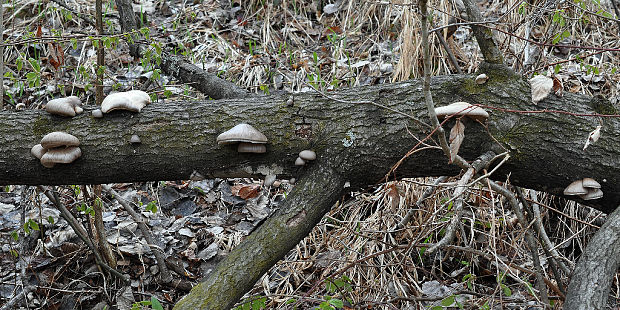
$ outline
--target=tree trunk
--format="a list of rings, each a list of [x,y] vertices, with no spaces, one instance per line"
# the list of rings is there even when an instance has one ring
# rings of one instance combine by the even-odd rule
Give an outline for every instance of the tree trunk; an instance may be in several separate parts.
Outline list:
[[[42,111],[5,111],[0,113],[0,184],[96,184],[101,183],[188,179],[194,170],[207,177],[251,176],[262,177],[271,173],[281,177],[299,177],[308,167],[297,167],[293,164],[300,150],[312,149],[350,182],[354,190],[381,181],[393,165],[418,143],[412,134],[422,139],[430,132],[429,128],[406,116],[369,103],[352,103],[362,98],[423,120],[426,114],[419,80],[342,90],[329,93],[330,99],[313,92],[280,97],[271,96],[201,102],[155,102],[138,113],[114,112],[101,119],[92,118],[89,111],[73,118],[58,117]],[[480,124],[466,120],[466,137],[459,154],[470,161],[489,149],[498,153],[507,148],[512,157],[492,177],[503,181],[508,173],[513,184],[561,195],[565,186],[577,179],[591,177],[601,182],[604,198],[585,202],[608,214],[620,203],[620,168],[617,160],[620,147],[620,119],[605,117],[600,140],[586,149],[582,149],[589,132],[598,125],[598,117],[581,117],[557,113],[523,114],[487,109],[491,115],[488,121],[488,131]],[[521,78],[502,71],[488,70],[490,81],[483,85],[476,85],[472,76],[462,75],[435,77],[430,88],[438,106],[460,101],[506,109],[521,110],[559,109],[576,113],[592,113],[615,114],[615,109],[605,100],[567,93],[561,98],[551,95],[537,106],[531,104],[529,84]],[[29,151],[46,133],[65,130],[81,140],[82,157],[72,164],[44,168]],[[458,174],[459,169],[448,164],[440,149],[433,149],[415,153],[402,163],[390,178],[448,175]],[[263,132],[269,139],[266,154],[237,154],[235,146],[218,146],[215,141],[218,134],[241,122],[248,122]],[[140,135],[142,144],[129,144],[132,134]]]
[[[194,287],[191,292],[182,299],[175,305],[175,309],[186,309],[191,310],[198,309],[223,310],[231,308],[245,293],[251,289],[257,280],[291,250],[301,240],[308,234],[337,200],[341,197],[344,190],[344,178],[335,170],[330,167],[329,159],[323,158],[315,165],[309,169],[306,177],[302,178],[287,197],[285,202],[276,213],[268,219],[254,232],[233,250],[216,268],[205,281]]]
[[[579,259],[569,285],[567,293],[567,298],[564,304],[564,310],[577,310],[604,309],[608,299],[609,293],[613,280],[613,276],[620,266],[620,208],[617,208],[614,212],[610,214],[605,224],[600,228],[590,240],[583,254]]]
[[[195,171],[207,177],[256,176],[276,175],[281,178],[294,177],[303,180],[280,212],[270,219],[229,255],[203,285],[198,286],[178,305],[182,310],[198,306],[214,309],[214,304],[231,305],[269,268],[300,241],[340,195],[343,182],[349,181],[353,190],[380,182],[402,157],[431,132],[431,128],[413,119],[424,120],[426,113],[420,80],[347,89],[328,93],[329,97],[314,93],[181,103],[155,102],[138,113],[114,112],[101,119],[92,118],[86,106],[87,113],[71,118],[58,117],[42,111],[0,111],[0,184],[79,184],[188,179]],[[606,100],[567,93],[561,98],[552,95],[536,106],[531,103],[529,83],[509,72],[482,66],[491,80],[479,86],[470,75],[441,76],[432,79],[431,90],[439,107],[459,100],[486,106],[490,114],[486,127],[466,119],[465,139],[459,154],[470,161],[489,150],[497,153],[507,150],[512,157],[491,177],[503,181],[508,174],[513,184],[561,195],[565,186],[577,179],[591,177],[601,182],[604,198],[585,202],[606,213],[612,212],[620,202],[620,168],[617,163],[620,147],[620,119],[571,115],[555,112],[524,114],[506,110],[561,110],[579,114],[615,114],[616,110]],[[30,149],[46,134],[53,131],[66,131],[81,139],[82,157],[71,164],[45,168],[30,153]],[[461,170],[449,164],[440,149],[432,148],[415,153],[402,162],[389,178],[424,176],[455,175]],[[266,154],[238,154],[234,145],[218,146],[215,141],[218,134],[241,122],[249,122],[269,137]],[[320,158],[302,167],[293,166],[297,155],[303,149],[314,149]],[[599,118],[604,120],[601,139],[583,151],[583,145],[589,133],[599,124]],[[140,135],[142,144],[129,144],[132,134]]]

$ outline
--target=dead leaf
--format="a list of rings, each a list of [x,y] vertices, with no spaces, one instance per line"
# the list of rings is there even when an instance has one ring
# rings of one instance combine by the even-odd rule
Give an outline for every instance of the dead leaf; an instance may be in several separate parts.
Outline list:
[[[552,79],[548,77],[542,75],[538,75],[529,80],[531,87],[532,101],[536,104],[546,98],[552,89],[554,84]]]
[[[391,211],[394,212],[398,210],[398,207],[400,203],[400,195],[398,189],[395,184],[391,184],[387,186],[388,191],[387,192],[387,196],[391,198]]]
[[[558,97],[562,97],[563,93],[563,84],[561,81],[561,80],[554,76],[553,79],[553,88],[552,86],[553,91]]]
[[[64,65],[65,59],[65,57],[63,49],[61,45],[57,43],[53,42],[52,43],[48,43],[48,54],[49,62],[57,71],[60,66]]]
[[[232,194],[237,196],[245,200],[257,197],[260,189],[260,184],[256,184],[244,185],[239,184],[232,187],[231,186],[231,190]]]
[[[451,129],[449,141],[450,143],[450,164],[454,161],[457,155],[462,142],[464,139],[464,133],[465,127],[459,118],[456,122],[455,126]]]
[[[602,127],[603,126],[597,126],[593,131],[589,133],[588,137],[584,146],[583,149],[584,150],[591,144],[597,142],[600,137],[600,131]]]

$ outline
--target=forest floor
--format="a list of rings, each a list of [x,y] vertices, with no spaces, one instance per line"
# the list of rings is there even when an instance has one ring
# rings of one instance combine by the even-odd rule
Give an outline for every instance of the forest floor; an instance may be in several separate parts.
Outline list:
[[[113,1],[104,2],[103,21],[106,35],[96,40],[94,0],[49,1],[19,0],[4,3],[4,109],[40,109],[48,100],[74,94],[86,105],[95,105],[96,44],[105,45],[104,92],[140,89],[149,93],[154,102],[162,104],[177,100],[201,102],[210,98],[164,74],[158,67],[162,50],[182,56],[189,62],[252,92],[266,94],[334,89],[400,81],[422,76],[419,19],[414,5],[404,1],[220,1],[140,1],[133,6],[141,20],[140,41],[148,50],[142,59],[131,58]],[[242,309],[542,309],[531,256],[515,217],[500,196],[484,187],[469,187],[464,196],[464,215],[454,245],[429,256],[424,245],[440,240],[452,214],[451,196],[457,178],[445,180],[433,195],[416,203],[435,178],[391,181],[344,197],[299,245],[262,277],[238,305]],[[131,285],[124,285],[96,267],[93,255],[44,195],[34,187],[6,186],[0,196],[0,306],[14,299],[21,286],[31,287],[20,309],[168,309],[187,292],[162,286],[156,280],[159,270],[137,224],[107,192],[102,193],[104,225],[120,271],[131,277]],[[490,21],[508,65],[528,79],[534,74],[552,75],[565,91],[603,97],[620,106],[619,19],[611,1],[570,1],[544,8],[545,1],[477,1],[484,16]],[[272,213],[294,185],[294,180],[279,180],[268,186],[259,180],[243,179],[194,180],[111,185],[141,211],[170,261],[181,267],[175,278],[194,283],[205,277],[222,258]],[[524,195],[541,208],[543,223],[564,264],[573,266],[591,236],[606,219],[603,213],[547,194],[524,190]],[[430,39],[433,75],[475,72],[482,59],[469,26],[439,29]],[[90,186],[57,186],[60,198],[92,234],[92,212],[98,188]],[[554,277],[549,261],[541,250],[544,277],[550,281],[548,292],[554,308],[558,309],[570,275]],[[433,28],[455,23],[458,13],[450,0],[431,1]],[[620,278],[617,274],[610,295],[610,309],[620,304]],[[558,44],[562,46],[536,48],[537,43]],[[445,48],[439,43],[438,36],[446,38]]]

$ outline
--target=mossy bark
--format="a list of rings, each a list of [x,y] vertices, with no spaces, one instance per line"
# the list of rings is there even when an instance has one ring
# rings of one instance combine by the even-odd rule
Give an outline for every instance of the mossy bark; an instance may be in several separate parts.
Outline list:
[[[314,149],[319,157],[326,160],[357,189],[380,182],[400,159],[418,143],[415,137],[422,139],[430,132],[429,128],[404,115],[367,103],[353,103],[362,100],[377,103],[425,121],[426,113],[419,79],[406,82],[340,90],[329,93],[329,98],[313,93],[198,102],[156,102],[148,106],[140,113],[114,112],[101,119],[92,118],[89,112],[94,107],[85,107],[87,112],[73,118],[53,116],[43,111],[0,111],[0,184],[97,184],[101,183],[188,179],[195,170],[206,177],[259,176],[274,174],[282,178],[299,177],[308,167],[297,168],[293,163],[301,150]],[[561,98],[553,95],[536,105],[531,103],[529,83],[507,72],[501,73],[490,71],[491,79],[484,85],[473,84],[474,75],[443,76],[432,79],[431,88],[437,107],[461,100],[486,106],[491,116],[485,126],[466,120],[466,136],[459,154],[470,161],[490,149],[497,153],[507,150],[511,157],[492,178],[503,180],[508,174],[513,184],[561,195],[563,188],[573,181],[585,177],[591,177],[601,182],[604,198],[586,203],[609,214],[620,202],[620,166],[618,160],[620,145],[620,123],[618,119],[550,113],[525,114],[491,109],[496,108],[512,110],[560,110],[577,113],[615,113],[615,109],[605,100],[567,93]],[[83,156],[73,163],[46,169],[30,154],[30,148],[39,142],[44,135],[53,131],[64,131],[79,137]],[[403,162],[389,178],[448,175],[458,174],[459,169],[448,164],[440,150],[432,149],[415,153]],[[235,146],[218,146],[215,141],[218,134],[241,122],[247,122],[259,129],[269,138],[266,154],[238,154]],[[583,151],[583,145],[588,135],[602,120],[601,139]],[[133,133],[139,135],[143,143],[135,145],[128,142]],[[444,125],[448,131],[453,122]]]

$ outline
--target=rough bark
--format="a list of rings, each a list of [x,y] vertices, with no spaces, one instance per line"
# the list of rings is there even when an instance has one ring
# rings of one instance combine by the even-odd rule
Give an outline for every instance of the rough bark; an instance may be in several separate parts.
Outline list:
[[[603,309],[606,307],[610,289],[613,281],[613,276],[620,266],[620,207],[609,215],[606,222],[595,234],[590,240],[585,251],[579,259],[567,290],[567,298],[564,304],[564,310],[576,310]]]
[[[337,200],[342,196],[345,180],[341,174],[329,166],[333,163],[327,158],[321,158],[308,170],[306,174],[294,188],[276,214],[268,219],[229,254],[224,261],[220,262],[207,280],[194,287],[191,292],[182,299],[175,305],[174,309],[207,309],[214,310],[231,308],[245,293],[251,289],[256,281],[308,234]]]
[[[202,93],[207,95],[214,99],[252,97],[254,95],[239,87],[235,84],[220,78],[215,75],[204,70],[186,61],[179,57],[165,53],[162,57],[162,61],[161,68],[165,73],[174,77],[183,83],[187,83]]]
[[[207,177],[277,175],[281,177],[297,176],[307,168],[298,168],[293,165],[299,151],[309,148],[314,149],[321,158],[328,158],[356,189],[380,181],[398,160],[418,142],[409,133],[424,138],[430,130],[407,117],[374,105],[347,103],[330,99],[315,93],[305,93],[282,97],[264,97],[185,103],[158,102],[146,107],[141,113],[114,112],[101,119],[93,119],[88,112],[70,119],[51,115],[43,111],[3,111],[0,117],[0,184],[95,184],[115,182],[188,179],[194,170]],[[620,168],[617,160],[620,147],[620,119],[606,117],[600,140],[583,152],[582,148],[588,133],[599,123],[597,117],[580,117],[556,113],[522,114],[489,109],[488,129],[493,138],[477,123],[469,122],[460,155],[471,161],[489,149],[500,153],[504,147],[513,155],[494,177],[503,180],[508,173],[513,184],[561,195],[565,186],[576,179],[592,177],[602,182],[603,199],[588,201],[589,205],[610,214],[620,202]],[[486,72],[491,78],[485,85],[476,85],[473,76],[459,75],[435,77],[430,88],[438,107],[459,100],[501,108],[523,110],[560,109],[577,113],[616,113],[606,100],[571,94],[559,98],[552,95],[536,107],[531,103],[529,84],[520,78],[491,70]],[[419,80],[343,90],[330,93],[333,98],[346,101],[369,100],[422,119],[426,113]],[[30,153],[30,149],[46,134],[53,131],[66,131],[81,139],[82,157],[70,165],[58,165],[51,169],[44,168]],[[238,154],[234,146],[218,146],[215,142],[216,135],[241,122],[249,122],[269,137],[266,154]],[[440,150],[429,150],[414,154],[400,166],[393,177],[455,175],[460,170],[448,164]],[[132,134],[139,134],[143,144],[132,145],[128,142]]]
[[[138,29],[135,15],[133,9],[131,1],[125,0],[115,0],[116,5],[119,13],[119,21],[121,28],[123,32],[129,32],[133,30]],[[132,36],[132,40],[129,43],[130,54],[136,58],[139,54],[139,45],[135,44],[136,36]]]
[[[491,29],[479,24],[472,24],[471,27],[482,54],[486,62],[499,65],[504,63],[504,58],[493,36]],[[484,20],[481,13],[473,0],[463,0],[468,18],[471,22],[479,22]]]

